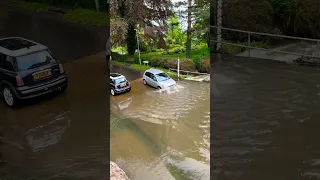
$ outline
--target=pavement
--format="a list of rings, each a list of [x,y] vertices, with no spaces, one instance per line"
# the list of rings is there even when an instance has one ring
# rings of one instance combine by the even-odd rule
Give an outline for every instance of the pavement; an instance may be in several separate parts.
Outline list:
[[[311,43],[305,42],[296,42],[298,43],[294,43],[282,46],[273,49],[275,50],[287,52],[302,54],[320,57],[320,51],[319,53],[320,45],[318,44]],[[302,57],[300,56],[294,55],[281,53],[269,51],[266,51],[253,49],[251,50],[250,51],[250,57],[252,58],[267,59],[281,61],[291,64],[296,60]],[[237,55],[237,56],[244,57],[248,57],[249,53],[249,51],[245,51]]]

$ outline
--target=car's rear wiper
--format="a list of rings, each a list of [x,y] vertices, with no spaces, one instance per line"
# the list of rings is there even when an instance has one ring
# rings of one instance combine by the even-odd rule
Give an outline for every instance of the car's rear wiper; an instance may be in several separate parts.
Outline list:
[[[49,64],[48,62],[40,62],[42,63],[38,63],[34,64],[27,69],[31,69],[42,66],[42,65]]]

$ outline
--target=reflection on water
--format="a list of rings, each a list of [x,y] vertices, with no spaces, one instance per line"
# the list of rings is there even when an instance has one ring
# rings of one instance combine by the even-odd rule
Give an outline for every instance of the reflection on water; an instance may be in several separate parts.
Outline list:
[[[128,98],[132,99],[129,106],[120,111],[115,108],[111,109],[112,115],[116,117],[118,122],[117,127],[112,130],[111,135],[111,160],[115,161],[128,175],[132,180],[167,179],[209,179],[210,169],[210,156],[209,145],[210,132],[209,128],[210,124],[209,103],[209,84],[183,81],[179,81],[176,90],[167,92],[160,92],[143,84],[141,79],[131,82],[133,91],[111,98],[111,106],[117,104]]]
[[[256,60],[242,60],[238,61],[228,60],[223,61],[217,72],[213,75],[211,96],[212,103],[211,114],[213,129],[211,136],[213,149],[212,156],[215,179],[227,180],[232,179],[249,180],[264,179],[268,180],[299,179],[317,179],[320,174],[318,161],[319,157],[320,147],[318,142],[320,122],[319,120],[320,114],[318,107],[320,107],[320,74],[317,69],[296,67],[272,61]]]
[[[36,127],[29,130],[26,134],[26,138],[30,147],[31,147],[33,152],[36,152],[43,149],[44,148],[57,143],[60,141],[62,135],[69,126],[70,128],[71,122],[71,118],[70,120],[67,114],[68,113],[62,113],[53,118],[54,119],[47,124]]]

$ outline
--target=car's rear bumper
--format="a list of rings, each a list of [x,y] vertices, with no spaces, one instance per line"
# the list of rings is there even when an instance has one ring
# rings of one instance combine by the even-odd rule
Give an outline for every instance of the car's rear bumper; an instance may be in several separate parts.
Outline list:
[[[130,91],[131,90],[131,86],[127,86],[127,87],[119,89],[114,89],[117,94],[120,93],[127,92],[125,91]]]
[[[34,87],[20,87],[16,89],[16,94],[18,99],[28,99],[33,98],[57,91],[59,91],[67,87],[68,85],[68,80],[66,76],[64,75],[65,76],[60,76],[60,77],[47,83]]]

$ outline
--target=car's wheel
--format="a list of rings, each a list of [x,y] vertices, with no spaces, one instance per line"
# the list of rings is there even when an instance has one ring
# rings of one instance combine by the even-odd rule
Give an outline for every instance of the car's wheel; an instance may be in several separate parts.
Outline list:
[[[110,91],[112,96],[115,96],[116,93],[115,92],[112,88]]]
[[[146,85],[147,83],[145,79],[143,79],[143,84]]]
[[[5,85],[2,89],[2,93],[4,101],[9,107],[15,107],[17,104],[17,99],[14,93],[11,89],[10,87],[6,86]]]
[[[156,88],[159,90],[161,90],[161,87],[159,86]]]

